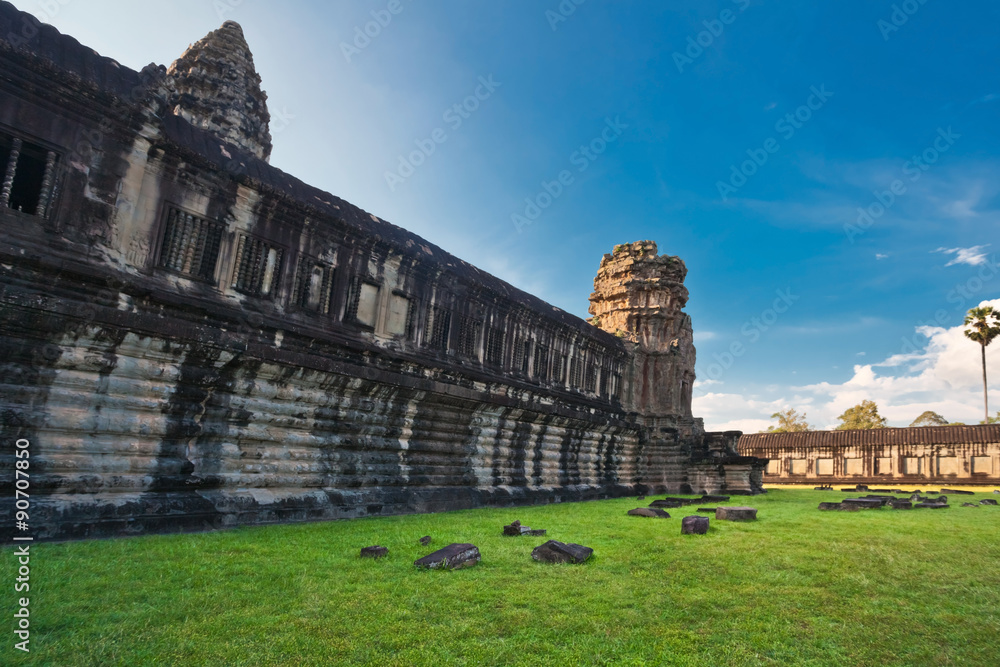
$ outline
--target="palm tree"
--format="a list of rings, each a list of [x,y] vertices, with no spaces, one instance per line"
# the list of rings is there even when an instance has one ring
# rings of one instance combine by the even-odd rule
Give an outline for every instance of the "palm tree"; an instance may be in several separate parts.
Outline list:
[[[984,390],[984,402],[986,423],[989,423],[988,395],[987,391],[986,348],[1000,333],[1000,315],[990,305],[970,309],[963,324],[972,328],[964,330],[965,336],[981,345]]]

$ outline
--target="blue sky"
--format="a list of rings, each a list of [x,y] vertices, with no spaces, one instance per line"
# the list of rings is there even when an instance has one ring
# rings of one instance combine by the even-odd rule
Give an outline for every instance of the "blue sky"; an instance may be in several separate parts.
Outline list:
[[[191,43],[230,18],[242,24],[269,98],[274,138],[272,164],[347,199],[584,318],[600,257],[618,243],[649,239],[686,262],[699,361],[695,409],[709,428],[763,429],[776,409],[796,406],[817,427],[834,426],[839,412],[866,397],[877,401],[892,425],[905,426],[925,409],[936,409],[951,420],[982,420],[979,348],[960,338],[964,310],[991,299],[1000,307],[1000,138],[997,121],[1000,104],[1000,6],[984,1],[701,2],[377,0],[346,3],[186,0],[164,3],[95,0],[18,1],[14,4],[130,67],[171,62]],[[1000,347],[990,369],[1000,383]]]

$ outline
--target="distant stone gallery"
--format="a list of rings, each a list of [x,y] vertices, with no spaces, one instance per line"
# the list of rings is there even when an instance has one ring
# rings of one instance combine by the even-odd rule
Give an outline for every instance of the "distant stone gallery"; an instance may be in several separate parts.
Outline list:
[[[953,426],[751,434],[740,437],[738,448],[742,455],[769,459],[764,476],[764,483],[881,483],[895,481],[920,484],[930,482],[969,485],[994,485],[1000,482],[1000,424],[972,426]]]

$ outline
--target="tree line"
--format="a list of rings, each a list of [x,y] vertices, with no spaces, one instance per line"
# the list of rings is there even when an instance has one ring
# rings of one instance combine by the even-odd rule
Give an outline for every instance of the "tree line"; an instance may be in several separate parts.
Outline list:
[[[1000,410],[995,417],[989,417],[988,391],[986,359],[986,349],[1000,334],[1000,313],[989,306],[970,309],[964,321],[966,337],[980,345],[981,352],[984,394],[984,420],[980,424],[1000,423]],[[877,404],[871,400],[864,401],[848,409],[838,417],[840,423],[836,426],[836,430],[856,430],[886,428],[887,420],[879,414]],[[813,430],[806,420],[806,413],[799,414],[793,407],[772,414],[771,419],[777,420],[777,424],[768,427],[767,432],[772,433],[799,432]],[[935,411],[925,411],[910,424],[911,427],[954,425],[966,425],[960,422],[950,422]]]

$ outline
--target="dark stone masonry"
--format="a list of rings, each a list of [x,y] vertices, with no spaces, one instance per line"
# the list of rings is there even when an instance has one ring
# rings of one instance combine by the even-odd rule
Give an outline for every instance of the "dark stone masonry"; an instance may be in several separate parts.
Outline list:
[[[271,148],[266,100],[241,28],[231,21],[195,44],[169,67],[152,64],[137,72],[106,58],[6,3],[0,3],[0,462],[0,511],[12,516],[15,442],[30,443],[32,528],[35,539],[65,539],[581,500],[652,493],[759,494],[765,460],[737,454],[738,432],[708,433],[690,411],[695,359],[683,262],[646,241],[618,246],[600,262],[589,323],[529,295],[394,225],[268,165]]]

